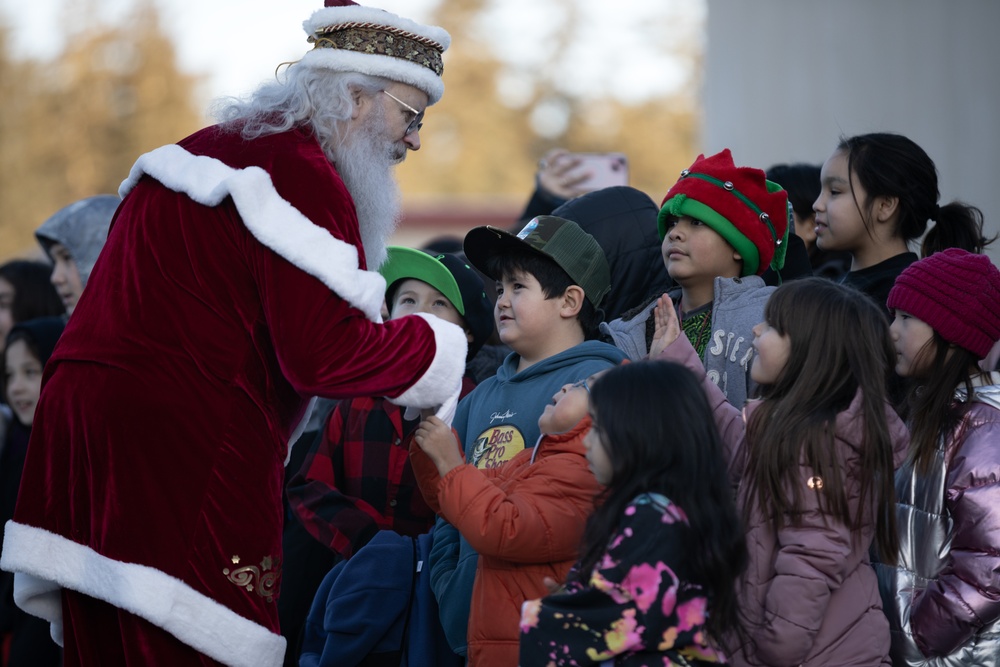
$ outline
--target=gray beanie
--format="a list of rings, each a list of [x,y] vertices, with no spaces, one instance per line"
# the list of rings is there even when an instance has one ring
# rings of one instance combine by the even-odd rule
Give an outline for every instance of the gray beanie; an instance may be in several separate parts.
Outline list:
[[[35,232],[35,236],[47,254],[51,257],[51,245],[58,243],[65,246],[77,266],[83,287],[87,283],[91,271],[105,243],[112,218],[121,200],[117,195],[99,195],[77,201],[59,210],[44,222]]]

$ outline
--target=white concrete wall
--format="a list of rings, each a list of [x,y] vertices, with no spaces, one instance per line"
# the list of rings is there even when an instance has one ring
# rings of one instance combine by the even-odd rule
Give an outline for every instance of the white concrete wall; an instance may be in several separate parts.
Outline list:
[[[937,164],[942,205],[958,198],[981,208],[991,235],[1000,230],[1000,0],[708,0],[705,86],[703,92],[703,148],[707,153],[730,147],[737,162],[764,168],[779,162],[801,161],[822,163],[834,149],[840,136],[889,130],[906,135],[922,146]],[[1000,240],[988,250],[993,262],[1000,265]]]

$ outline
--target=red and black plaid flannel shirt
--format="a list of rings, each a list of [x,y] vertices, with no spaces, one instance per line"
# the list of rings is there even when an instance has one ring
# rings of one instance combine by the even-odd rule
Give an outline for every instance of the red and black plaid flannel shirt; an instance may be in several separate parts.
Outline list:
[[[419,421],[403,421],[403,409],[382,398],[368,397],[342,401],[335,407],[323,429],[312,443],[299,471],[289,480],[286,491],[291,509],[311,534],[330,549],[348,559],[380,530],[389,529],[403,535],[415,536],[425,532],[434,524],[435,516],[422,497],[409,461],[409,438]],[[471,390],[473,384],[467,380],[463,385],[463,396]]]

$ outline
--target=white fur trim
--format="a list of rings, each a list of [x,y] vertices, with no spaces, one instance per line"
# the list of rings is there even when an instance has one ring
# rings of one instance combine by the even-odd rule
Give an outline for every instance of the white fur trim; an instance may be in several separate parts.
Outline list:
[[[119,188],[119,195],[124,198],[144,175],[148,175],[173,191],[183,193],[199,204],[211,207],[219,205],[227,196],[231,196],[246,227],[258,241],[297,267],[317,278],[352,306],[362,311],[371,321],[380,322],[380,312],[386,287],[384,279],[378,272],[360,270],[356,247],[332,236],[329,231],[313,223],[277,193],[268,173],[257,166],[236,170],[214,158],[194,155],[178,145],[167,145],[140,156]]]
[[[439,101],[444,94],[444,85],[442,79],[432,71],[425,67],[399,58],[328,48],[319,48],[307,52],[300,61],[300,65],[322,68],[342,72],[353,72],[384,78],[413,86],[427,94],[429,107]]]
[[[27,612],[51,622],[53,638],[62,644],[61,588],[67,588],[104,601],[145,619],[202,653],[224,664],[236,667],[281,666],[286,643],[283,637],[227,608],[214,600],[196,591],[180,580],[151,567],[110,559],[85,546],[45,530],[9,521],[6,525],[1,566],[6,570],[15,572],[15,603]]]
[[[443,52],[450,46],[451,39],[449,33],[441,27],[424,25],[381,9],[356,5],[355,6],[325,7],[314,11],[310,18],[302,23],[306,34],[313,37],[319,29],[347,23],[372,23],[402,30],[430,40],[438,44]]]
[[[414,315],[422,318],[431,326],[435,339],[435,355],[431,364],[421,378],[397,397],[388,399],[399,406],[423,408],[437,407],[447,402],[460,388],[465,369],[468,341],[462,328],[429,314],[418,313]]]
[[[442,78],[426,67],[403,59],[390,56],[326,48],[317,48],[306,53],[301,60],[301,64],[344,72],[352,72],[381,77],[416,87],[428,95],[430,106],[441,100],[444,90]],[[340,7],[326,7],[315,11],[309,19],[303,22],[304,31],[312,37],[321,29],[348,23],[369,23],[401,30],[436,43],[443,53],[450,46],[451,40],[449,33],[441,27],[424,25],[381,9],[356,5]]]

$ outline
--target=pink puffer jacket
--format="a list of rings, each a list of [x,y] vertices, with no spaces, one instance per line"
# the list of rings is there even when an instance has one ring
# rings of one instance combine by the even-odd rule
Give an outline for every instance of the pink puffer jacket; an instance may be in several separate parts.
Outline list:
[[[870,494],[863,509],[864,524],[859,532],[819,511],[816,477],[810,468],[802,464],[798,480],[808,492],[801,494],[805,504],[799,526],[786,525],[776,532],[758,510],[751,514],[746,527],[750,564],[742,582],[741,602],[750,641],[730,657],[732,665],[767,665],[771,667],[835,665],[888,666],[889,626],[883,611],[877,581],[868,556],[875,532],[875,503]],[[835,445],[851,516],[856,514],[860,500],[857,481],[860,464],[861,396],[859,392],[847,410],[838,415],[835,426]],[[743,413],[729,403],[711,381],[703,382],[730,457],[730,475],[737,483],[742,477],[746,452],[745,421],[760,402],[749,402]],[[661,359],[680,362],[703,378],[705,371],[685,336],[681,336],[662,353]],[[905,457],[909,439],[906,427],[891,408],[885,408],[893,443],[894,463],[898,466]],[[741,483],[738,501],[741,507],[746,505],[745,489]]]

